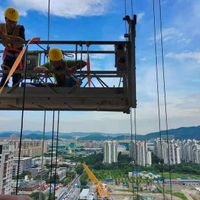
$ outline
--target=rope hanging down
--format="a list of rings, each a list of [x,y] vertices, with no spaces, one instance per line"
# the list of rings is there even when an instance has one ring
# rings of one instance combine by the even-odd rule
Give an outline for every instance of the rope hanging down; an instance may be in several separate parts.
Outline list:
[[[52,179],[53,173],[53,155],[54,141],[54,130],[55,116],[55,111],[53,111],[52,127],[52,133],[51,148],[51,162],[50,177],[49,175],[50,179],[49,184],[50,185],[49,194],[49,200],[51,200],[52,185],[52,183],[53,177]]]
[[[157,46],[157,42],[156,44],[157,38],[156,24],[155,13],[155,4],[153,0],[153,13],[154,29],[154,50],[155,58],[156,74],[156,83],[157,99],[157,103],[158,119],[159,136],[161,151],[161,155],[163,155],[163,147],[162,143],[161,128],[161,120],[160,103],[160,99],[159,82],[159,78],[158,67],[158,63]],[[163,199],[165,200],[165,196],[164,179],[162,181],[162,189]],[[164,164],[165,163],[161,162],[162,173],[162,177],[164,177]]]
[[[160,38],[162,58],[162,73],[163,83],[164,99],[165,116],[166,133],[167,137],[168,149],[168,163],[169,171],[170,187],[170,192],[171,200],[172,200],[172,180],[171,169],[170,152],[169,136],[168,129],[169,131],[168,124],[168,118],[167,107],[167,103],[166,86],[165,69],[164,57],[164,53],[163,36],[162,19],[162,9],[161,0],[159,0],[159,9],[160,25]]]
[[[19,149],[18,158],[17,173],[16,190],[16,195],[18,195],[19,183],[19,177],[20,167],[21,155],[22,139],[24,123],[24,114],[25,100],[26,84],[27,66],[25,65],[25,82],[23,88],[23,97],[22,106],[21,119],[20,136]],[[16,70],[24,55],[28,48],[28,45],[34,41],[39,41],[39,38],[34,38],[27,43],[27,44],[22,50],[15,61],[10,71],[4,84],[1,88],[0,90],[0,94],[1,94],[7,82]],[[26,56],[25,58],[25,62],[26,64]]]
[[[128,1],[124,0],[124,15],[127,16],[127,2]],[[124,21],[125,29],[125,33],[126,35],[128,31],[127,28],[128,30],[127,25],[126,21]]]
[[[60,111],[58,111],[57,126],[56,141],[56,153],[55,160],[56,158],[55,163],[56,161],[55,166],[55,175],[54,190],[54,199],[55,197],[56,190],[57,180],[57,165],[58,151],[58,141],[59,131],[60,117]]]
[[[46,125],[46,111],[44,111],[43,127],[43,131],[42,142],[42,153],[41,168],[41,172],[42,170],[41,177],[41,184],[43,180],[43,176],[44,162],[44,145],[45,139]],[[39,200],[42,200],[42,187],[40,184],[40,187]]]
[[[135,155],[136,165],[136,169],[137,167],[138,156],[137,147],[137,120],[136,122],[137,118],[136,113],[136,109],[134,109],[134,129],[135,139],[134,137],[135,143],[135,153],[136,157]],[[139,200],[139,181],[138,183],[139,179],[138,174],[136,174],[136,180],[137,190],[137,194],[136,199]]]
[[[159,0],[159,12],[160,30],[160,37],[161,47],[162,65],[162,73],[163,87],[164,95],[163,93],[164,101],[165,118],[166,132],[167,137],[168,155],[168,168],[170,183],[170,194],[171,200],[172,200],[172,186],[171,173],[171,169],[170,152],[169,136],[168,131],[168,123],[167,108],[166,91],[165,71],[164,60],[164,54],[163,41],[162,24],[162,16],[161,1]],[[154,11],[153,9],[154,19],[155,17],[155,5],[154,0],[153,1],[153,5]],[[162,137],[160,140],[162,144]],[[154,29],[154,33],[156,28],[156,26]],[[155,44],[157,41],[158,40],[155,40]],[[155,45],[157,45],[156,43]]]

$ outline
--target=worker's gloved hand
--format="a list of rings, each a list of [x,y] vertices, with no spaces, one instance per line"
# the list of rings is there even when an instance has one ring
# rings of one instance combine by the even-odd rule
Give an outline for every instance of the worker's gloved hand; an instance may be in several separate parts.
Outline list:
[[[2,42],[3,46],[7,48],[11,48],[12,46],[8,37],[6,36],[8,35],[2,34],[1,37],[2,38]]]
[[[4,64],[2,64],[1,67],[3,71],[7,71],[10,70],[10,67]]]
[[[86,66],[87,63],[84,61],[77,61],[76,66],[77,69],[81,69]]]
[[[48,70],[49,69],[43,66],[37,66],[34,68],[34,72],[35,71],[39,73],[45,73],[46,78],[47,77],[51,76],[51,72]]]
[[[2,40],[2,44],[6,47],[8,48],[12,48],[16,47],[14,48],[19,48],[23,46],[24,41],[25,40],[20,37],[16,36],[9,35],[3,34],[1,36]]]
[[[11,195],[0,195],[0,200],[31,200],[31,198],[27,196],[23,196],[17,195],[19,196]]]

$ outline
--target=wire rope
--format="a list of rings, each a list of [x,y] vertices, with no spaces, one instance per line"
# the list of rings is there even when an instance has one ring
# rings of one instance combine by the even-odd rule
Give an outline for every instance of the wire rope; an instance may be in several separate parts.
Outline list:
[[[162,158],[161,162],[161,166],[162,172],[161,170],[162,176],[162,189],[163,199],[165,200],[165,196],[164,179],[164,170],[163,155],[163,147],[162,143],[161,126],[161,117],[160,102],[160,98],[159,83],[159,79],[158,64],[158,60],[157,43],[157,34],[156,25],[155,8],[155,4],[154,0],[153,1],[153,12],[154,30],[154,51],[155,57],[156,79],[156,83],[157,101],[158,123],[159,135],[159,139],[161,151],[161,158]]]
[[[164,53],[163,35],[163,28],[162,9],[161,0],[159,0],[159,8],[160,28],[160,37],[161,51],[162,69],[163,88],[164,93],[163,98],[164,96],[164,101],[165,119],[166,133],[167,137],[168,151],[168,168],[169,172],[170,188],[170,194],[171,200],[172,200],[172,180],[171,169],[170,152],[169,134],[168,121],[167,103],[166,85],[165,70]]]

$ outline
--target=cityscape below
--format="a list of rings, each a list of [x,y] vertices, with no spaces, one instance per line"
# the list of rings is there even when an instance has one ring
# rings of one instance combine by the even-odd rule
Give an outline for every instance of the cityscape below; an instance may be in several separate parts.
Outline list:
[[[20,141],[17,135],[7,133],[10,137],[1,137],[0,142],[0,160],[1,164],[0,171],[0,190],[1,194],[14,194],[16,190],[16,181],[18,181],[19,195],[28,195],[35,199],[47,199],[54,192],[57,200],[68,199],[74,200],[83,199],[98,199],[99,193],[94,180],[98,181],[109,195],[109,199],[131,199],[136,198],[156,200],[162,198],[162,191],[165,190],[166,199],[170,199],[170,186],[172,186],[174,199],[179,199],[198,200],[200,196],[200,140],[192,139],[183,140],[172,137],[168,138],[164,135],[160,138],[146,140],[124,139],[112,140],[111,138],[103,140],[86,140],[87,135],[77,137],[69,139],[60,137],[57,145],[52,143],[52,139],[45,139],[47,140],[24,138],[21,144],[20,163],[19,160],[19,149]],[[116,139],[116,135],[111,137]]]

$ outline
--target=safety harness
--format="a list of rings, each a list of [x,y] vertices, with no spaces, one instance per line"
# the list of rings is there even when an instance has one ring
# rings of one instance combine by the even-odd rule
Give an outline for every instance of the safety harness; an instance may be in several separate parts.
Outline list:
[[[4,60],[5,62],[6,56],[7,56],[15,58],[17,58],[17,57],[19,54],[21,50],[16,47],[16,44],[12,45],[14,46],[9,47],[5,47],[3,54],[2,60],[3,62],[2,66],[8,69],[10,69],[10,67],[5,65]],[[2,33],[3,33],[7,36],[19,36],[19,28],[18,24],[16,27],[15,25],[15,28],[12,34],[8,34],[6,26],[6,24],[2,24],[0,28]],[[22,59],[19,64],[19,70],[22,70],[23,68],[23,64]],[[12,54],[11,52],[12,50]]]

